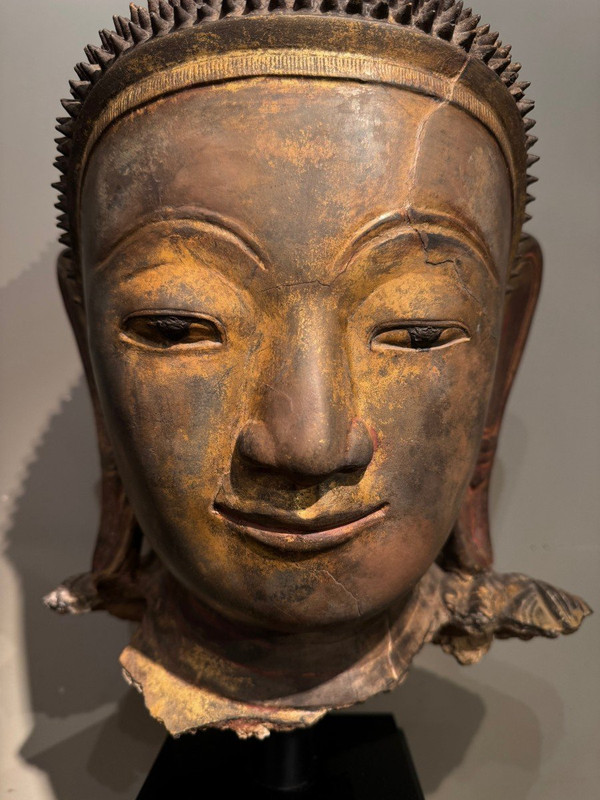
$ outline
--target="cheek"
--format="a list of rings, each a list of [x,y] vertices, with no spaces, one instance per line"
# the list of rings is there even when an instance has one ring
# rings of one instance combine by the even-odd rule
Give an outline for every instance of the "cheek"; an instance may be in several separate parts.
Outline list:
[[[369,484],[371,493],[391,503],[385,527],[358,539],[348,551],[348,564],[332,565],[332,570],[367,607],[382,607],[414,586],[436,558],[454,523],[478,454],[494,372],[495,344],[490,338],[487,345],[468,343],[434,353],[383,354],[363,363],[364,374],[358,378],[363,389],[360,394],[361,414],[376,435],[378,443],[373,462],[364,479]],[[359,374],[361,366],[356,363],[355,370]]]
[[[240,364],[227,353],[176,356],[165,353],[149,353],[121,343],[114,328],[99,319],[91,327],[91,346],[93,365],[103,412],[125,487],[139,516],[144,516],[144,509],[152,507],[152,512],[170,517],[185,516],[189,506],[201,507],[213,500],[220,477],[228,471],[241,409],[239,399],[244,377]]]
[[[434,561],[443,543],[443,539],[434,523],[416,514],[394,518],[390,513],[386,526],[357,541],[348,555],[337,564],[332,564],[330,569],[360,601],[362,606],[371,610],[384,608],[412,589]]]
[[[492,384],[496,349],[491,337],[486,343],[472,341],[436,351],[370,354],[369,364],[356,365],[357,383],[363,387],[360,396],[363,416],[377,436],[378,448],[375,455],[373,480],[384,484],[391,498],[391,513],[400,519],[407,514],[414,514],[420,519],[433,523],[443,537],[447,535],[458,511],[458,504],[472,472],[479,448]],[[371,378],[367,381],[367,368]]]
[[[117,281],[110,276],[121,274],[117,270],[86,274],[86,298],[90,351],[102,409],[125,488],[139,517],[149,508],[164,518],[183,517],[188,504],[196,519],[198,510],[212,501],[222,475],[229,471],[235,438],[244,409],[241,400],[245,395],[246,365],[252,348],[260,346],[260,336],[256,335],[242,298],[237,295],[225,280],[216,284],[201,270],[191,271],[185,261],[180,269],[176,266],[158,274],[152,268]],[[147,309],[182,308],[223,320],[227,333],[224,347],[215,350],[187,347],[162,350],[133,342],[123,329],[122,321],[133,311]],[[138,253],[127,256],[134,261]]]

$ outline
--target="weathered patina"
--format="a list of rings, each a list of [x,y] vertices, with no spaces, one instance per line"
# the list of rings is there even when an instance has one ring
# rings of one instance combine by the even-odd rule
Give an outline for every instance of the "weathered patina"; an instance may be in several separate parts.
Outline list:
[[[89,47],[60,126],[61,222],[66,231],[58,274],[94,401],[103,472],[102,518],[91,572],[67,580],[46,601],[63,613],[102,609],[141,624],[120,659],[127,679],[143,692],[148,708],[173,734],[213,726],[235,729],[242,737],[311,724],[330,709],[348,706],[400,684],[422,644],[435,641],[465,664],[477,661],[496,637],[554,636],[576,630],[589,609],[582,600],[526,576],[493,572],[487,508],[488,487],[503,410],[524,346],[541,284],[542,256],[535,240],[523,234],[532,143],[525,86],[499,37],[455,0],[336,4],[242,3],[206,4],[183,0],[160,1],[115,20],[115,32],[102,32],[103,48]]]

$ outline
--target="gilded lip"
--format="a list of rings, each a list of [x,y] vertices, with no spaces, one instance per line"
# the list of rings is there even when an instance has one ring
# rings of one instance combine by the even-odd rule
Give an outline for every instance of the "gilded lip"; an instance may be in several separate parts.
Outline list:
[[[263,514],[249,514],[216,502],[213,508],[226,522],[237,530],[269,547],[288,552],[315,552],[329,549],[340,545],[350,540],[362,531],[372,526],[384,518],[389,507],[387,503],[371,509],[347,514],[325,515],[312,520],[306,520],[295,516],[279,514],[275,516]]]

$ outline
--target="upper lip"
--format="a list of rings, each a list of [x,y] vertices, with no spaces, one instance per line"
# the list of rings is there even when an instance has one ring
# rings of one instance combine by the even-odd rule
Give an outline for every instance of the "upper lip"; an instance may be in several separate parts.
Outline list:
[[[266,545],[284,550],[311,551],[327,549],[347,541],[352,538],[361,530],[375,523],[385,515],[388,507],[387,502],[365,508],[341,512],[326,512],[309,520],[295,512],[272,510],[268,512],[243,510],[221,502],[214,502],[214,510],[231,524]]]

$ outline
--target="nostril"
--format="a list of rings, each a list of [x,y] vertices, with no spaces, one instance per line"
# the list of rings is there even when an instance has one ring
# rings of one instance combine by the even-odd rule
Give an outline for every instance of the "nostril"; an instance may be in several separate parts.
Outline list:
[[[255,473],[262,472],[280,473],[297,486],[304,487],[318,484],[337,474],[356,474],[364,470],[372,460],[374,449],[373,441],[365,424],[356,418],[345,432],[340,431],[339,439],[330,441],[326,448],[321,442],[316,448],[310,430],[292,432],[288,427],[284,435],[275,436],[268,423],[261,420],[250,420],[239,433],[236,444],[236,452],[239,462]]]
[[[238,436],[236,444],[236,449],[242,460],[259,469],[271,469],[277,466],[277,460],[275,444],[269,430],[261,421],[253,420],[247,423]]]
[[[364,469],[368,466],[372,459],[374,452],[374,446],[372,438],[365,424],[360,420],[355,419],[352,424],[348,436],[345,463],[341,471],[346,472],[351,472]]]

